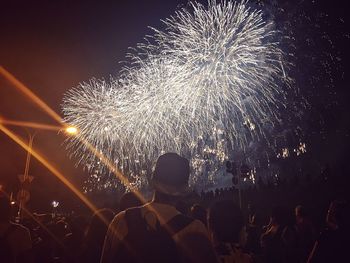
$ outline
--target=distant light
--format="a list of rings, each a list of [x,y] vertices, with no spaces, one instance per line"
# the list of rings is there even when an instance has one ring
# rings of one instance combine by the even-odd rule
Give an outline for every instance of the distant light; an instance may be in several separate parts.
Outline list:
[[[11,201],[10,203],[11,205],[15,205],[15,201]]]
[[[298,156],[307,152],[306,145],[306,143],[304,143],[300,142],[298,147],[295,149],[294,150],[294,151],[296,154]]]
[[[52,201],[52,206],[55,208],[59,206],[59,202],[57,201]]]
[[[289,157],[290,153],[289,155],[289,149],[288,148],[284,148],[283,150],[282,148],[282,158],[285,158]]]
[[[73,135],[77,134],[78,131],[76,127],[70,126],[66,128],[65,131],[69,134]]]

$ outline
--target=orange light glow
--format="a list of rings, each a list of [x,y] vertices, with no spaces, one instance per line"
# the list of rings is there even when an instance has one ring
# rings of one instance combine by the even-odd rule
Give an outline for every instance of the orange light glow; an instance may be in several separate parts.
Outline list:
[[[1,66],[0,67],[0,74],[1,74],[20,91],[24,94],[31,99],[31,101],[37,105],[55,120],[59,123],[61,124],[62,120],[60,116],[54,111],[43,101],[37,96],[28,88],[22,83],[18,80],[10,73]]]
[[[77,128],[72,126],[70,126],[65,129],[65,130],[68,134],[72,135],[76,135],[78,132]]]
[[[58,131],[62,129],[62,127],[61,126],[57,126],[44,124],[33,122],[20,121],[12,120],[5,119],[0,117],[0,123],[5,125],[9,125],[22,127],[26,127],[30,128],[47,130]]]
[[[45,112],[62,125],[64,125],[67,133],[69,133],[68,129],[69,129],[77,134],[78,130],[75,131],[76,128],[68,126],[63,122],[61,117],[53,110],[49,106],[22,83],[18,80],[10,73],[0,66],[0,73],[19,90],[30,99]],[[86,198],[81,192],[77,189],[60,173],[53,167],[42,157],[34,151],[32,151],[33,156],[55,175],[57,177],[71,190],[92,210],[95,211],[96,209]],[[110,171],[114,173],[117,177],[125,186],[129,186],[130,184],[129,180],[118,170],[116,166],[88,142],[82,138],[77,137],[86,147],[108,167]],[[28,146],[24,143],[22,139],[14,134],[0,123],[0,130],[1,130],[26,150],[28,151]],[[145,203],[145,199],[139,191],[135,191],[136,195]]]
[[[94,212],[98,209],[97,208],[70,182],[53,166],[43,157],[39,154],[33,149],[30,149],[28,145],[24,142],[25,141],[4,126],[0,124],[0,130],[3,132],[14,141],[23,148],[27,151],[30,151],[33,157],[35,158],[42,164],[74,193],[75,194],[76,194],[83,203]]]

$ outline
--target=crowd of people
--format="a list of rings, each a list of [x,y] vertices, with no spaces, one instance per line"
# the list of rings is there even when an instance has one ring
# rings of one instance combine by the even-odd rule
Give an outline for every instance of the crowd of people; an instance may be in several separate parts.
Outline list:
[[[91,216],[72,214],[29,214],[19,223],[13,223],[13,207],[6,195],[0,195],[0,262],[68,262],[99,262],[103,263],[116,262],[251,262],[349,262],[346,247],[350,240],[350,221],[348,200],[332,200],[327,211],[322,217],[322,223],[316,222],[308,202],[297,204],[291,210],[291,203],[287,203],[282,190],[272,191],[270,186],[260,186],[260,192],[252,189],[243,192],[244,204],[240,209],[234,188],[218,190],[212,193],[203,193],[194,197],[187,187],[190,172],[188,160],[174,153],[165,153],[157,161],[152,180],[154,190],[153,199],[146,201],[137,193],[131,192],[125,193],[120,200],[118,210],[103,208],[96,211]],[[270,197],[266,199],[269,204],[264,203],[258,194]],[[306,191],[300,186],[301,191]]]

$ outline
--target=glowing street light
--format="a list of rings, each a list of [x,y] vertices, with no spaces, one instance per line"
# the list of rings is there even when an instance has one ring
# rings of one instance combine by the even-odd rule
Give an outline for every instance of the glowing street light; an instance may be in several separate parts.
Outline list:
[[[68,126],[65,130],[68,134],[73,135],[77,134],[78,132],[77,128],[72,126]]]
[[[53,130],[64,130],[67,135],[73,136],[77,134],[78,132],[77,128],[70,126],[60,126],[62,127],[57,126],[47,125],[38,123],[18,121],[10,120],[6,120],[0,116],[0,124],[5,124],[14,126],[18,126],[28,128],[33,128],[35,129],[34,133],[30,133],[26,128],[29,138],[28,147],[26,161],[24,174],[19,175],[19,179],[22,187],[18,193],[17,197],[19,206],[18,207],[18,218],[20,219],[22,215],[21,213],[24,205],[29,201],[30,197],[29,186],[34,177],[29,175],[29,171],[30,161],[32,153],[33,141],[38,129]],[[1,186],[0,189],[1,191]]]

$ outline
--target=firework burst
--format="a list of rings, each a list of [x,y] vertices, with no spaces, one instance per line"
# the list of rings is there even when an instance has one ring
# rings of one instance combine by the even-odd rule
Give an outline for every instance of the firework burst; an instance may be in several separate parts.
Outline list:
[[[216,2],[211,0],[206,7],[197,3],[192,4],[191,10],[183,9],[164,21],[165,30],[153,29],[155,33],[128,55],[131,62],[126,65],[118,77],[107,82],[93,79],[68,92],[64,99],[63,109],[66,121],[80,130],[79,135],[70,144],[74,154],[78,156],[80,161],[92,167],[97,167],[99,161],[79,141],[84,138],[110,159],[138,186],[145,184],[145,175],[150,166],[162,152],[177,152],[191,159],[194,170],[190,183],[202,188],[215,183],[218,164],[222,164],[233,150],[243,149],[254,140],[266,140],[265,130],[279,122],[279,108],[284,106],[284,101],[288,84],[284,54],[278,42],[279,34],[275,29],[272,21],[265,21],[261,11],[250,8],[248,2],[244,1],[240,3],[227,1]]]

